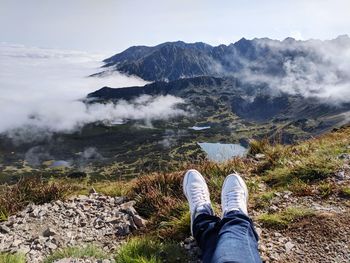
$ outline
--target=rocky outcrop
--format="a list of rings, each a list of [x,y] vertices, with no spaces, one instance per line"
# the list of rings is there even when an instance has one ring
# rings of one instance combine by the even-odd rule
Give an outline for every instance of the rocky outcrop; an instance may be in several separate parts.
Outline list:
[[[101,247],[106,251],[113,251],[120,244],[121,240],[135,230],[145,227],[146,221],[140,217],[134,208],[134,201],[129,201],[123,197],[110,197],[95,193],[88,196],[83,195],[71,198],[65,201],[57,201],[41,205],[30,204],[22,211],[13,216],[9,217],[7,221],[0,223],[0,251],[5,252],[20,252],[25,254],[28,262],[41,262],[48,255],[57,249],[69,246],[79,246],[88,243],[92,243]]]

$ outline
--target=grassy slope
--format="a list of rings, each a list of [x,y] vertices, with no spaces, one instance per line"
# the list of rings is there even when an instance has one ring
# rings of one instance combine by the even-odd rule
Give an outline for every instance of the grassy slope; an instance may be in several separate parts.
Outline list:
[[[161,260],[161,256],[157,254],[149,255],[144,251],[153,251],[152,247],[157,246],[164,249],[168,246],[176,246],[171,242],[180,240],[189,235],[189,216],[187,204],[183,195],[181,184],[184,171],[189,168],[197,168],[205,177],[211,191],[212,200],[216,212],[220,212],[220,194],[222,182],[227,175],[235,171],[239,172],[244,176],[250,191],[250,209],[256,211],[269,205],[275,192],[289,190],[296,196],[310,196],[319,195],[325,198],[330,195],[335,195],[345,199],[349,197],[349,185],[337,185],[326,181],[342,169],[344,163],[339,156],[345,153],[350,154],[350,126],[294,145],[285,146],[277,144],[273,146],[266,141],[256,141],[251,144],[250,157],[246,158],[239,158],[220,164],[205,161],[194,165],[185,164],[178,172],[160,172],[144,175],[130,181],[100,182],[90,182],[87,178],[82,181],[61,179],[42,183],[40,189],[45,189],[45,195],[41,194],[43,190],[31,190],[26,180],[20,185],[3,188],[0,194],[0,211],[4,218],[9,214],[14,213],[29,201],[40,203],[76,193],[86,193],[92,186],[106,194],[115,195],[127,195],[137,201],[137,208],[140,213],[149,220],[148,230],[136,240],[132,239],[120,253],[126,253],[127,260],[119,262],[132,262],[132,258],[145,257],[144,262],[157,262]],[[256,218],[263,224],[274,227],[274,226],[283,227],[296,220],[306,216],[312,216],[312,211],[291,207],[277,213],[263,213]],[[18,203],[15,209],[10,210],[8,200]],[[253,158],[256,154],[260,154],[261,160]],[[142,242],[143,238],[153,242]],[[18,198],[18,193],[21,193],[22,198]],[[120,254],[116,258],[123,258]],[[266,185],[262,190],[261,185]]]

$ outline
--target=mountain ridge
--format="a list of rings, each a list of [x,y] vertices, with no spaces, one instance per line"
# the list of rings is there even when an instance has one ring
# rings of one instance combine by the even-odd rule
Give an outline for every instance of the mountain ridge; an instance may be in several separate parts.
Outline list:
[[[212,46],[202,42],[190,43],[186,43],[182,41],[171,42],[167,42],[154,46],[133,46],[120,53],[114,55],[103,60],[103,69],[107,68],[107,72],[116,70],[131,75],[135,75],[149,81],[160,81],[207,75],[220,77],[232,75],[244,69],[245,67],[250,66],[253,72],[260,72],[274,74],[283,74],[280,68],[287,59],[293,59],[301,57],[310,56],[315,62],[324,59],[311,48],[313,45],[330,46],[343,46],[350,47],[350,39],[347,35],[343,35],[331,40],[308,40],[304,41],[287,38],[281,41],[267,38],[256,38],[249,40],[243,38],[236,42],[226,45],[222,44],[217,46]],[[95,75],[106,73],[105,70]],[[246,65],[251,63],[254,65]]]

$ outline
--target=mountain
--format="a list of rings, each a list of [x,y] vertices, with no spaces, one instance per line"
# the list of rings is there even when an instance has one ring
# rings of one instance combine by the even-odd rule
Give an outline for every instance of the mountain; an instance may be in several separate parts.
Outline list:
[[[148,47],[142,46],[136,47],[132,47],[119,54],[115,55],[108,59],[104,60],[105,66],[103,67],[108,67],[112,66],[120,72],[136,75],[146,80],[152,81],[155,80],[175,80],[175,79],[195,76],[208,74],[212,73],[212,59],[209,54],[213,48],[209,45],[202,43],[187,44],[179,41],[180,42],[169,42],[153,47]]]
[[[258,122],[263,122],[281,119],[298,120],[307,118],[318,119],[334,118],[328,124],[322,123],[326,127],[330,127],[338,123],[342,123],[346,117],[343,113],[350,111],[350,103],[345,103],[341,105],[334,105],[327,103],[315,98],[306,98],[300,95],[291,95],[287,93],[281,92],[277,94],[273,94],[268,86],[261,85],[249,86],[234,78],[222,78],[203,76],[199,77],[181,79],[168,82],[156,82],[140,87],[132,87],[116,88],[104,87],[92,93],[88,94],[88,98],[95,102],[100,101],[116,101],[122,99],[131,100],[142,95],[171,95],[183,98],[187,103],[196,109],[197,114],[202,114],[208,111],[212,107],[217,108],[221,105],[226,105],[229,111],[246,120]]]
[[[212,46],[201,42],[190,44],[182,42],[167,42],[153,47],[141,46],[135,46],[104,60],[104,71],[94,75],[106,74],[110,71],[116,70],[128,74],[138,76],[153,83],[140,87],[132,87],[117,89],[106,87],[89,94],[88,97],[98,101],[126,99],[131,100],[141,95],[173,95],[183,98],[200,115],[205,115],[209,120],[220,107],[244,120],[262,123],[272,121],[287,120],[295,122],[295,125],[304,125],[306,120],[313,120],[318,123],[314,131],[318,133],[347,121],[350,108],[350,101],[347,97],[346,88],[350,82],[350,78],[347,55],[350,50],[350,39],[346,34],[331,40],[324,41],[316,40],[298,41],[292,38],[287,38],[281,41],[264,38],[250,40],[243,38],[234,43],[227,45]]]
[[[265,74],[273,76],[283,76],[286,72],[285,65],[286,61],[296,61],[299,59],[306,58],[314,63],[324,63],[328,61],[324,54],[320,52],[320,48],[328,51],[329,49],[350,48],[350,39],[346,34],[333,40],[325,41],[314,40],[302,41],[298,41],[292,38],[287,38],[283,41],[273,40],[266,38],[248,40],[243,38],[235,43],[228,45],[221,45],[214,47],[201,42],[190,44],[179,41],[177,42],[167,42],[153,47],[141,46],[133,46],[122,52],[104,60],[104,69],[115,70],[132,75],[135,75],[149,81],[171,81],[176,79],[207,75],[219,77],[237,75],[249,72],[257,74]],[[103,74],[104,71],[96,74]]]

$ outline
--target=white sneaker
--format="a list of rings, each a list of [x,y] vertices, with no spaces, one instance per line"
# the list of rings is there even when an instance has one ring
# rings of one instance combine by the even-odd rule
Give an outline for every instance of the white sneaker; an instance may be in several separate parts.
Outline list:
[[[239,211],[239,210],[248,215],[247,209],[248,195],[248,190],[246,185],[242,178],[237,174],[232,174],[227,176],[223,184],[221,196],[222,214],[222,218],[227,213],[234,210]]]
[[[212,215],[213,211],[211,205],[209,190],[204,178],[197,170],[192,169],[187,171],[184,177],[183,184],[183,191],[189,203],[191,218],[191,232],[193,236],[193,232],[192,228],[194,219],[200,214],[204,213]]]

